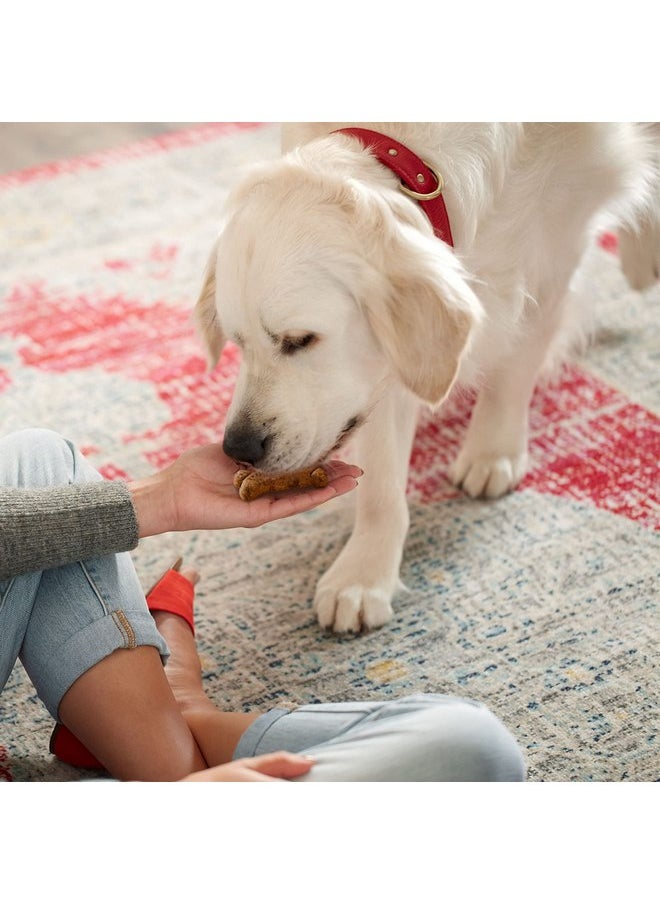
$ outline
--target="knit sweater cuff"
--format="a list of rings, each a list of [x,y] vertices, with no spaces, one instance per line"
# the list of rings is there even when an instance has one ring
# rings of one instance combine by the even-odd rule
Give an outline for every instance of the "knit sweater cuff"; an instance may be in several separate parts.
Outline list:
[[[128,485],[119,481],[102,481],[40,489],[0,488],[0,581],[21,574],[136,548],[139,539],[137,519]]]

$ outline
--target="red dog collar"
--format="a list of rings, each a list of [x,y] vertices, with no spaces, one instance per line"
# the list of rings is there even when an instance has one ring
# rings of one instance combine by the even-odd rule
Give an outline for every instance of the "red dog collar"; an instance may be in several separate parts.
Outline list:
[[[366,129],[350,127],[337,130],[337,133],[350,135],[360,140],[363,145],[370,150],[377,159],[395,173],[401,181],[401,190],[420,205],[430,220],[435,235],[453,247],[453,242],[448,215],[442,194],[444,187],[444,181],[441,176],[404,145],[386,135]]]

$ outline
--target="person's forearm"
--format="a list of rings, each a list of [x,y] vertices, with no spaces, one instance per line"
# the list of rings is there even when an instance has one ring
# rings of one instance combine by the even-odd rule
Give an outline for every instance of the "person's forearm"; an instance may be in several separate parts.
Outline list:
[[[127,483],[131,497],[138,525],[138,533],[140,538],[152,536],[177,529],[174,515],[176,508],[174,494],[163,472]]]
[[[112,553],[127,551],[136,547],[139,539],[138,524],[130,490],[126,484],[121,482],[100,481],[49,488],[0,488],[0,581],[19,575]]]

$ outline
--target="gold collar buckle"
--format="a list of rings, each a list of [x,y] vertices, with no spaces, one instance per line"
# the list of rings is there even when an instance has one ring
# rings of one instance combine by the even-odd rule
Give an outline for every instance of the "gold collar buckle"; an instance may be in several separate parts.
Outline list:
[[[438,183],[436,189],[429,193],[420,193],[411,189],[403,183],[401,183],[400,188],[403,193],[417,201],[429,201],[435,199],[443,192],[445,185],[444,180],[439,173],[423,161],[431,173],[436,179]]]

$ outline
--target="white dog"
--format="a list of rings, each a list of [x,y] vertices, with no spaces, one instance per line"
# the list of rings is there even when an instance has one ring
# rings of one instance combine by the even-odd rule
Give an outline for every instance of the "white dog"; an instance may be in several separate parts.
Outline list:
[[[607,209],[622,219],[621,248],[624,269],[632,286],[642,289],[657,279],[660,262],[660,178],[657,172],[659,137],[656,127],[627,124],[307,123],[285,126],[283,158],[260,166],[229,196],[226,223],[214,248],[195,316],[214,362],[228,338],[242,350],[242,362],[226,426],[224,449],[230,457],[266,472],[279,473],[321,463],[355,433],[357,455],[352,458],[366,471],[357,492],[355,528],[342,552],[319,583],[314,605],[320,624],[341,633],[379,626],[389,620],[409,518],[405,496],[408,466],[420,403],[438,407],[455,383],[478,386],[478,397],[463,446],[450,471],[450,479],[471,496],[498,497],[516,487],[526,470],[528,404],[541,368],[566,337],[568,287],[601,213]],[[334,131],[353,125],[378,133],[371,144],[369,135]],[[443,200],[448,223],[433,221]]]

